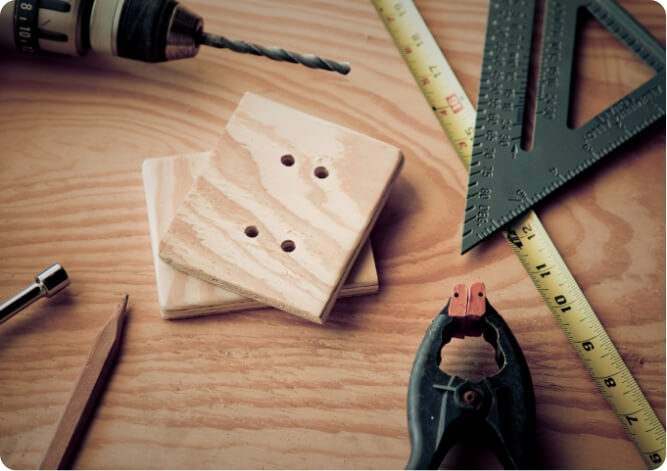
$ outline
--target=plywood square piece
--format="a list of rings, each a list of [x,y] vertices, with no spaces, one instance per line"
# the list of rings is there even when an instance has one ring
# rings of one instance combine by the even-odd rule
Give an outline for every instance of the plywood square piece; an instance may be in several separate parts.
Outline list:
[[[266,305],[196,278],[178,270],[162,261],[158,256],[159,241],[166,232],[177,210],[195,179],[207,165],[208,160],[215,152],[207,152],[149,159],[144,161],[142,170],[156,280],[161,316],[166,319],[175,319],[261,307]],[[366,242],[340,293],[341,296],[348,296],[375,293],[378,289],[378,279],[370,242]]]
[[[252,94],[245,94],[227,126],[227,131],[209,164],[188,193],[160,245],[160,257],[172,265],[197,277],[315,322],[324,322],[349,271],[372,227],[402,166],[403,156],[396,147]]]

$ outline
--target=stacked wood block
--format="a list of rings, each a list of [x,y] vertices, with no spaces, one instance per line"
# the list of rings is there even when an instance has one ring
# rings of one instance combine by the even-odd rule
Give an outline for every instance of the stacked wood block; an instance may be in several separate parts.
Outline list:
[[[339,294],[361,294],[377,290],[377,277],[368,235],[402,166],[403,156],[397,148],[372,138],[247,92],[230,119],[217,150],[208,153],[149,160],[144,162],[143,172],[161,311],[164,318],[177,318],[268,305],[319,323],[324,322]]]

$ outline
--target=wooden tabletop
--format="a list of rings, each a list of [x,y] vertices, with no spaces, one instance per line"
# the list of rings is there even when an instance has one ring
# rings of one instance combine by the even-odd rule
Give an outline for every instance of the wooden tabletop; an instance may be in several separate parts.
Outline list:
[[[93,341],[124,293],[129,293],[129,317],[119,359],[73,465],[82,468],[403,468],[410,450],[406,417],[407,384],[415,353],[430,322],[444,305],[455,283],[485,282],[489,301],[505,318],[520,343],[531,370],[536,396],[540,466],[548,468],[644,468],[642,460],[505,240],[498,233],[463,257],[459,253],[467,176],[370,1],[252,0],[241,2],[190,0],[182,2],[204,17],[208,31],[352,63],[352,72],[345,76],[216,49],[202,49],[198,58],[156,65],[90,55],[84,58],[32,57],[2,51],[0,61],[0,299],[10,297],[50,263],[60,262],[70,273],[72,285],[57,297],[35,304],[0,326],[0,458],[10,468],[36,467]],[[402,149],[406,163],[371,236],[380,278],[379,294],[338,301],[323,327],[270,308],[170,322],[160,318],[140,167],[145,158],[212,150],[242,94],[247,90],[388,142]],[[665,414],[665,127],[664,119],[536,209],[558,248],[663,423]],[[472,102],[476,103],[488,2],[425,0],[416,3]],[[599,27],[585,33],[576,119],[585,120],[644,81],[648,76],[627,52]],[[445,370],[468,376],[488,371],[493,351],[485,342],[467,338],[444,347]],[[625,0],[621,3],[665,44],[665,11],[650,0]],[[447,466],[497,466],[468,442],[448,456]]]

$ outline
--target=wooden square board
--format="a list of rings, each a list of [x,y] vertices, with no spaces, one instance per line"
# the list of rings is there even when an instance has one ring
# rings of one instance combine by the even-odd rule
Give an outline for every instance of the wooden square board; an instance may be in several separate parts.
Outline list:
[[[324,322],[349,271],[387,198],[391,185],[397,177],[403,162],[401,151],[391,145],[247,92],[242,99],[226,127],[227,131],[209,164],[190,190],[160,245],[160,257],[177,268],[241,294],[318,323]]]
[[[215,152],[207,152],[149,159],[144,161],[142,169],[152,250],[156,275],[156,280],[161,316],[166,319],[176,319],[262,307],[267,305],[198,279],[176,269],[162,261],[158,256],[159,241],[166,232],[173,217],[195,179],[207,165],[208,160]],[[378,289],[378,278],[370,242],[367,241],[362,250],[340,293],[341,297],[375,293]]]

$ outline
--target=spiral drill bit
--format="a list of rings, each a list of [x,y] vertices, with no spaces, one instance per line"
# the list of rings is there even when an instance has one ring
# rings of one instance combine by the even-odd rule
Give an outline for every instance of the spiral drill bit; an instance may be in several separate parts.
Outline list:
[[[226,48],[241,53],[246,53],[260,56],[264,56],[276,61],[285,61],[293,63],[298,63],[310,68],[332,71],[345,75],[350,72],[350,66],[348,62],[341,63],[325,59],[312,54],[301,54],[285,50],[276,46],[268,47],[254,44],[241,40],[228,39],[223,36],[202,32],[198,39],[198,43],[217,48]]]

